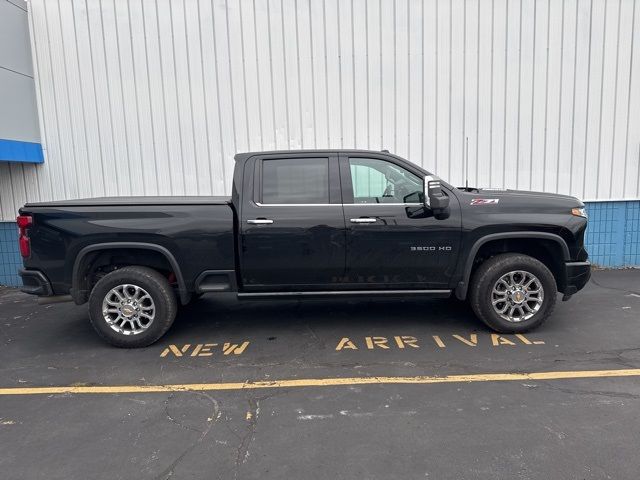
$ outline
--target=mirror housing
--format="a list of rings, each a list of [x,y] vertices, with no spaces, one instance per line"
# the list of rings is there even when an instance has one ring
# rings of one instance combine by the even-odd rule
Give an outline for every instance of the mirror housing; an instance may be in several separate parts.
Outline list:
[[[440,181],[429,175],[424,178],[424,192],[425,206],[429,207],[433,212],[435,219],[442,220],[448,218],[450,214],[449,206],[450,198],[443,191]]]

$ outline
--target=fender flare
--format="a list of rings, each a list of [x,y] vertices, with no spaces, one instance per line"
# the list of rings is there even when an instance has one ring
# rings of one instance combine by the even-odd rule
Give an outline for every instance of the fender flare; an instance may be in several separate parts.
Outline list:
[[[472,246],[466,259],[462,275],[462,279],[457,285],[455,289],[455,294],[458,299],[464,300],[467,294],[471,273],[476,255],[482,245],[490,241],[511,238],[534,238],[550,240],[556,242],[562,250],[564,263],[570,260],[570,252],[566,242],[562,237],[556,234],[546,232],[526,231],[509,232],[489,234],[478,239]]]
[[[72,283],[71,294],[76,304],[81,304],[86,302],[86,296],[88,292],[83,291],[80,287],[80,272],[84,265],[87,254],[97,251],[103,250],[122,249],[141,249],[154,251],[163,255],[168,261],[176,276],[181,303],[186,304],[189,300],[190,295],[186,287],[186,284],[178,263],[173,254],[165,247],[156,244],[140,242],[107,242],[103,243],[93,244],[82,248],[76,257],[73,268],[72,275]]]

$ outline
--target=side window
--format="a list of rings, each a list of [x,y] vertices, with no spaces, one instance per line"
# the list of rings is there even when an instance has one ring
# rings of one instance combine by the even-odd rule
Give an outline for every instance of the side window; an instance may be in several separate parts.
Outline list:
[[[355,203],[422,203],[424,198],[423,187],[423,180],[409,171],[390,162],[378,159],[356,158],[350,158],[349,162]]]
[[[329,204],[329,158],[289,158],[283,159],[264,160],[262,164],[262,203],[267,204]]]

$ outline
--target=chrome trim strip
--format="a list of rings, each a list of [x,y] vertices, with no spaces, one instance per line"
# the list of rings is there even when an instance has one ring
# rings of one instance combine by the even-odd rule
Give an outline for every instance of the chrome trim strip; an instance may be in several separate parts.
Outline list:
[[[249,224],[261,225],[266,224],[273,224],[274,222],[273,220],[269,219],[251,219],[247,220],[248,225]]]
[[[255,205],[259,207],[269,206],[270,207],[277,207],[312,206],[342,206],[340,207],[349,206],[425,206],[421,203],[368,203],[338,204],[265,204],[257,202],[254,202]]]
[[[256,206],[260,207],[267,206],[281,207],[298,206],[342,206],[342,204],[319,204],[321,203],[315,204],[265,204],[257,202],[254,202]]]
[[[354,203],[352,204],[343,204],[343,206],[425,206],[421,203]]]
[[[574,262],[565,262],[565,265],[568,267],[573,267],[590,266],[592,262],[588,261],[576,261]]]
[[[351,223],[362,224],[369,224],[377,222],[377,218],[351,218],[350,221]]]

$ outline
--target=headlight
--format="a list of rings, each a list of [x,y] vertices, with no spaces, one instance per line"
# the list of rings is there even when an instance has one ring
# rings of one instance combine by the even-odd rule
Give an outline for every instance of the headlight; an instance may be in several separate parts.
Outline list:
[[[572,215],[581,217],[586,218],[587,218],[587,214],[585,208],[583,207],[581,208],[572,208],[571,213],[573,214]]]

